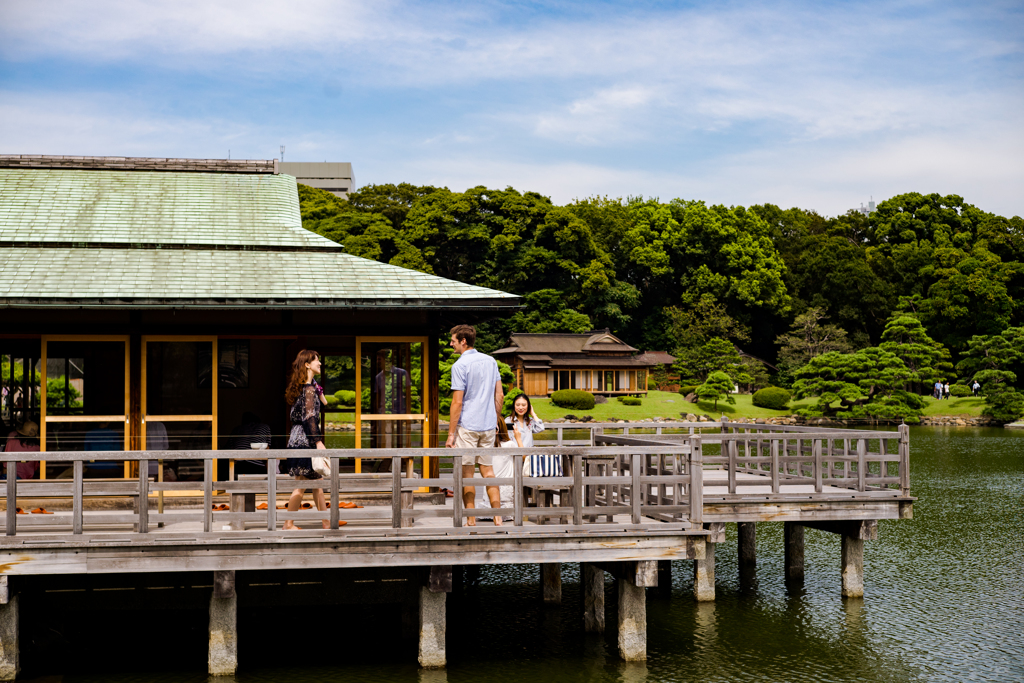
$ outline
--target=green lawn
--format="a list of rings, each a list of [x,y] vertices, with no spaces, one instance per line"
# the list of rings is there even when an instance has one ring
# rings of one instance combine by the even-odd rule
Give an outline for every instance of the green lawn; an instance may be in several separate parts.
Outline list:
[[[589,411],[570,410],[554,406],[548,398],[530,399],[539,417],[548,421],[571,414],[581,417],[588,415],[598,422],[607,421],[611,418],[635,420],[657,417],[669,419],[680,419],[687,413],[706,415],[713,420],[725,415],[731,419],[743,417],[756,419],[791,415],[797,409],[810,407],[815,401],[811,399],[791,402],[787,410],[777,411],[753,406],[749,394],[734,395],[735,406],[719,400],[717,411],[712,402],[688,403],[678,393],[651,391],[639,406],[625,406],[612,397],[606,404],[599,404]],[[982,398],[967,397],[938,401],[926,396],[927,406],[922,415],[936,416],[979,417],[984,403]],[[354,412],[340,413],[327,413],[327,422],[354,422]],[[447,421],[447,415],[441,415],[442,421]]]

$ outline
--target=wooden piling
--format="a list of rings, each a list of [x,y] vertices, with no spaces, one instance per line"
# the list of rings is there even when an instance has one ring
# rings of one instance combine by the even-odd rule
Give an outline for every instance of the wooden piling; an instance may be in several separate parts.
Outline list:
[[[863,577],[863,560],[864,540],[851,535],[843,534],[842,539],[841,564],[842,592],[842,598],[862,598],[864,594]]]
[[[18,596],[10,593],[7,576],[0,576],[0,681],[14,681],[20,671],[20,664],[19,657],[20,651],[18,638],[19,634],[19,609]]]
[[[695,550],[697,557],[694,561],[694,597],[699,602],[709,602],[715,600],[715,544],[707,542],[703,539],[697,539],[695,543]]]
[[[442,668],[446,666],[446,592],[440,591],[435,592],[428,586],[420,587],[419,596],[419,632],[418,661],[421,667],[429,669],[434,668]]]
[[[584,616],[584,631],[590,633],[603,633],[605,629],[605,580],[604,571],[597,565],[593,563],[581,563],[581,581],[582,585]]]
[[[746,569],[752,570],[756,569],[756,527],[754,522],[741,522],[737,524],[738,530],[738,541],[739,563],[741,570]]]
[[[646,606],[646,591],[644,587],[638,586],[625,579],[619,579],[617,583],[618,587],[618,631],[617,635],[619,654],[624,661],[645,661],[647,657]]]
[[[786,582],[803,582],[804,578],[804,526],[794,522],[784,522],[784,531],[785,577]]]
[[[562,597],[561,563],[542,563],[540,566],[540,571],[542,594],[542,599],[545,604],[560,604]]]
[[[214,571],[214,586],[210,601],[209,616],[209,639],[208,672],[211,676],[224,676],[233,675],[237,669],[237,596],[235,590],[235,571]]]

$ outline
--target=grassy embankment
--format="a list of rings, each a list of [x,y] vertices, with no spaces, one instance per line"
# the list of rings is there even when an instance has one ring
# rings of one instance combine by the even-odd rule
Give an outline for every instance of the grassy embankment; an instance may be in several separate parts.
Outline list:
[[[595,405],[594,409],[589,411],[571,410],[557,407],[548,399],[539,398],[531,400],[539,417],[544,420],[550,420],[570,414],[580,417],[588,415],[596,421],[606,421],[611,418],[633,420],[640,420],[658,417],[669,419],[680,419],[682,414],[706,415],[714,420],[724,414],[731,419],[739,417],[755,419],[790,415],[797,409],[810,407],[814,402],[813,398],[791,402],[788,410],[777,411],[753,406],[750,394],[734,394],[735,406],[719,400],[717,411],[712,402],[688,403],[678,393],[651,391],[639,406],[627,406],[612,398],[606,403]],[[927,406],[923,413],[924,416],[938,416],[979,417],[983,406],[983,399],[970,397],[938,401],[926,396]],[[354,422],[354,413],[327,413],[327,422]],[[448,416],[442,415],[441,419],[446,421]]]

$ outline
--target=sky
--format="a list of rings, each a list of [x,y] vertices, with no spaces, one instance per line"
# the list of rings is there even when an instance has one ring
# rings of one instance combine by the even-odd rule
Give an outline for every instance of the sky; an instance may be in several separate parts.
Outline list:
[[[680,198],[732,205],[771,203],[836,216],[864,203],[907,192],[956,194],[978,207],[1004,216],[1024,215],[1024,0],[1013,2],[604,2],[459,2],[220,0],[135,1],[0,0],[0,153],[267,159],[283,155],[286,161],[352,161],[357,184],[412,182],[461,190],[478,185],[538,192],[561,204],[590,196]]]

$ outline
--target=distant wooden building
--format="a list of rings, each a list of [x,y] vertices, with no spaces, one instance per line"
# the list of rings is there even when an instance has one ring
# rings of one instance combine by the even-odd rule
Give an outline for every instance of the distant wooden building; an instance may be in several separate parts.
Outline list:
[[[0,155],[0,359],[2,363],[0,418],[7,426],[32,421],[39,426],[40,478],[68,477],[67,463],[46,463],[45,451],[104,450],[224,450],[238,445],[237,431],[253,414],[272,429],[274,447],[284,447],[289,425],[283,395],[291,363],[299,349],[314,348],[325,358],[322,383],[330,394],[342,389],[363,399],[341,409],[356,425],[355,448],[436,446],[438,429],[438,339],[454,324],[509,314],[518,308],[517,296],[352,256],[341,245],[302,228],[295,177],[281,173],[277,161],[158,159]],[[203,463],[175,463],[178,480],[201,479]],[[121,476],[122,469],[97,463],[86,466],[86,477]]]
[[[507,346],[492,353],[496,358],[509,364],[515,372],[517,386],[530,397],[546,396],[559,389],[579,389],[599,395],[620,395],[647,394],[647,370],[658,363],[640,359],[636,355],[637,349],[625,343],[605,329],[583,334],[513,334]]]

